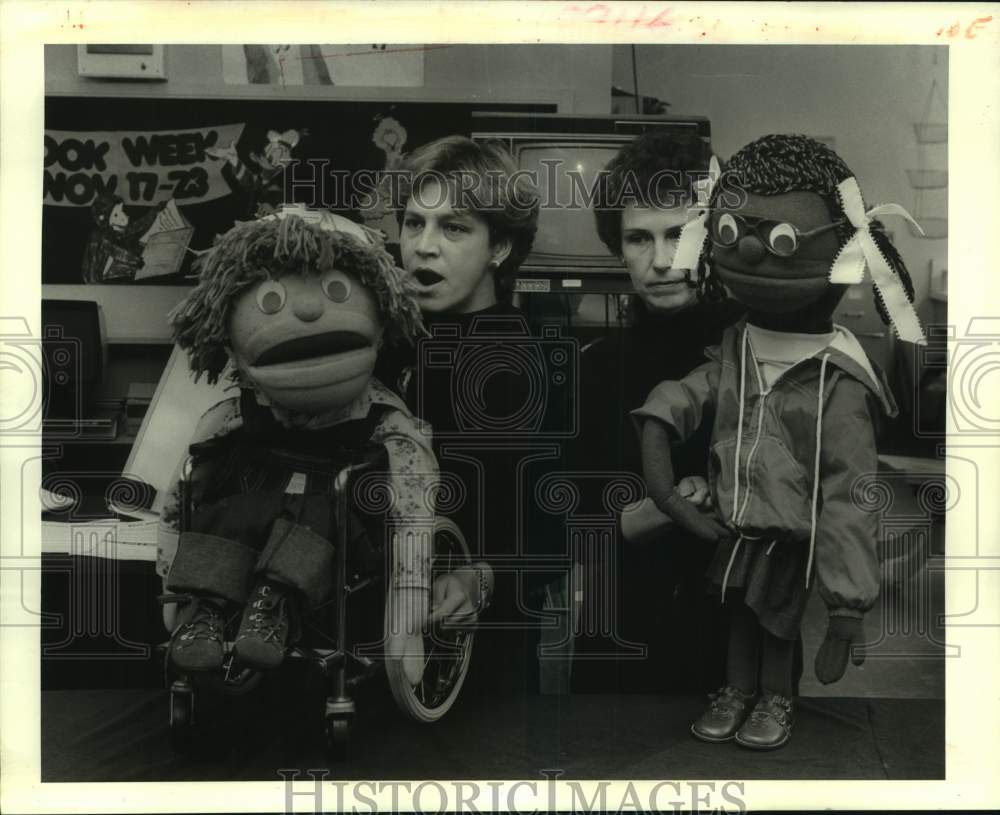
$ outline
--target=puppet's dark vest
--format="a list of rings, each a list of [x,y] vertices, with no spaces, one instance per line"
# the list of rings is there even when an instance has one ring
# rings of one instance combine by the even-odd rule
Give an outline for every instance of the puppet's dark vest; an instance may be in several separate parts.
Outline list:
[[[289,497],[285,504],[290,507],[305,500],[328,502],[332,526],[336,521],[337,512],[334,486],[338,474],[347,466],[367,464],[366,483],[349,487],[351,494],[379,492],[371,488],[378,482],[385,482],[388,471],[388,456],[384,446],[370,441],[374,431],[388,406],[374,405],[366,417],[315,430],[288,429],[279,424],[269,409],[259,405],[251,391],[243,390],[239,399],[243,426],[228,434],[191,445],[189,451],[192,458],[190,505],[195,512],[230,496],[245,494],[283,495],[295,477],[299,497]],[[370,538],[364,548],[374,555],[381,547],[384,514],[375,501],[351,500],[350,505],[349,540],[357,540],[362,534]]]

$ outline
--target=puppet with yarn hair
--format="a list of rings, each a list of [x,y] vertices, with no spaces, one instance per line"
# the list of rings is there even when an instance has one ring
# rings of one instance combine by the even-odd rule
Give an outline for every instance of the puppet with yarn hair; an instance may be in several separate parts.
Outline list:
[[[211,671],[222,667],[225,612],[244,609],[232,652],[238,665],[262,670],[277,667],[296,636],[299,616],[327,600],[333,588],[335,548],[350,542],[340,540],[333,481],[345,466],[375,460],[388,477],[390,548],[388,658],[401,660],[406,675],[415,685],[423,669],[423,631],[430,613],[433,494],[438,468],[429,443],[429,433],[398,398],[371,375],[382,339],[412,341],[423,331],[419,308],[402,271],[395,266],[377,233],[338,216],[288,206],[275,215],[235,225],[200,260],[200,282],[171,315],[176,342],[188,352],[192,372],[215,383],[228,365],[240,394],[210,409],[202,418],[191,445],[193,514],[180,530],[181,496],[173,490],[163,511],[158,568],[171,595],[164,598],[177,619],[165,619],[173,630],[168,658],[182,671]],[[452,610],[461,604],[442,587],[434,596]],[[461,590],[467,574],[449,576]]]
[[[831,316],[848,284],[860,283],[867,267],[874,281],[879,313],[894,325],[902,341],[923,342],[923,335],[911,305],[912,285],[904,265],[875,218],[882,215],[910,216],[895,204],[866,209],[853,173],[831,149],[805,136],[771,135],[755,140],[734,155],[707,203],[683,229],[673,265],[692,269],[709,249],[712,272],[748,310],[746,319],[726,330],[720,345],[707,351],[708,361],[680,381],[662,382],[633,415],[642,438],[644,474],[652,503],[676,523],[718,546],[708,576],[731,611],[726,683],[691,729],[696,738],[711,742],[731,741],[753,749],[774,749],[788,742],[793,722],[793,648],[814,581],[829,611],[829,629],[815,661],[816,676],[825,684],[841,679],[854,645],[853,664],[861,663],[862,618],[875,602],[879,585],[877,548],[878,518],[852,498],[860,477],[877,473],[876,426],[880,416],[897,413],[885,376],[849,331],[832,323]],[[701,512],[675,490],[670,444],[689,437],[707,416],[713,424],[708,473],[713,509]]]

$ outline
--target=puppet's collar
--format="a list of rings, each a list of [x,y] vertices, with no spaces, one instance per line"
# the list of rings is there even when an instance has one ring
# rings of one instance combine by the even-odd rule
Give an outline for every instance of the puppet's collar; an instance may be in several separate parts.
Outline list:
[[[818,348],[804,359],[819,359],[828,354],[828,363],[834,365],[846,374],[866,387],[879,402],[887,416],[893,417],[899,412],[886,375],[878,364],[869,359],[856,337],[844,327],[834,324],[834,336],[828,344]],[[727,330],[722,343],[733,356],[734,365],[739,365],[743,335],[747,330],[747,322],[745,318]],[[724,356],[722,347],[706,348],[705,354],[710,359],[721,362]],[[760,330],[755,326],[754,331]]]
[[[286,428],[302,430],[313,430],[325,428],[348,421],[366,418],[374,405],[386,405],[403,411],[407,410],[401,399],[383,385],[377,379],[372,378],[365,389],[358,397],[345,407],[317,414],[303,414],[271,403],[264,394],[256,391],[257,403],[269,408],[277,421]]]

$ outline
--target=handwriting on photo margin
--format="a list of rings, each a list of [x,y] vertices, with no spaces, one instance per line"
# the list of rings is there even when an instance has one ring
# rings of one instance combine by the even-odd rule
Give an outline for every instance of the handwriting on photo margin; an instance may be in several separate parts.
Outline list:
[[[964,34],[964,38],[969,39],[975,39],[982,29],[986,27],[993,19],[992,15],[989,16],[977,18],[963,28],[959,22],[957,21],[946,27],[943,26],[936,31],[935,36],[940,37],[946,37],[950,39],[954,39]]]
[[[627,4],[594,3],[586,6],[572,4],[565,7],[565,12],[571,15],[585,18],[589,22],[595,24],[617,26],[628,26],[632,28],[660,28],[673,26],[675,21],[672,17],[672,9],[668,7],[662,8],[653,16],[644,3],[637,12],[634,6]],[[616,13],[612,14],[612,8],[616,9]]]

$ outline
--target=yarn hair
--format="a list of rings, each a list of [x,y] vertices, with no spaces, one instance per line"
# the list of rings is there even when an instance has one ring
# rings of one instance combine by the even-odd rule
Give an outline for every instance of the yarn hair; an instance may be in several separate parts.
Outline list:
[[[228,361],[228,325],[233,304],[244,291],[264,280],[277,280],[286,275],[319,276],[334,269],[354,275],[375,294],[387,341],[413,341],[425,333],[413,285],[396,265],[375,232],[364,229],[376,242],[365,245],[353,235],[324,229],[299,217],[290,216],[282,219],[269,218],[239,223],[217,238],[212,248],[197,259],[199,282],[186,298],[169,313],[168,319],[173,328],[173,340],[187,352],[196,382],[204,373],[209,383],[215,384]]]
[[[729,183],[716,185],[710,205],[714,206],[725,189],[767,196],[802,191],[817,193],[824,201],[833,221],[846,217],[837,187],[844,180],[854,175],[843,160],[829,147],[805,135],[782,135],[772,134],[760,138],[743,147],[728,162],[725,172]],[[872,227],[873,240],[889,266],[900,279],[909,301],[913,302],[914,290],[911,278],[899,254],[888,238],[881,223],[874,220]],[[846,221],[835,230],[842,248],[854,234],[854,227]],[[873,286],[877,310],[883,322],[888,324],[890,320],[877,289]]]

